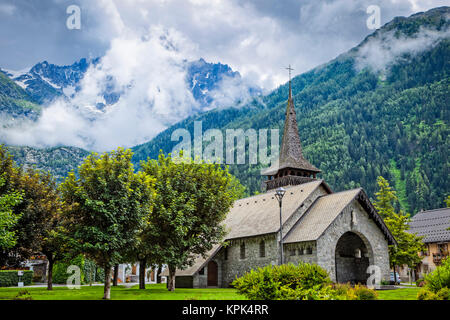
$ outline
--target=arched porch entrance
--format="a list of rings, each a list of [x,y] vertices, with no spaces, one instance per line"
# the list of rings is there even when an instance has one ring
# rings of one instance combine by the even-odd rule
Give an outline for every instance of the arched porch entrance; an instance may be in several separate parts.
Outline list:
[[[336,281],[340,283],[345,283],[350,282],[351,284],[360,283],[366,284],[367,280],[370,275],[366,273],[373,257],[372,251],[368,242],[363,240],[359,235],[353,232],[346,232],[341,237],[336,244],[335,257],[336,277]]]
[[[214,287],[218,286],[218,266],[216,262],[215,261],[211,261],[208,263],[207,270],[207,286],[214,286]]]

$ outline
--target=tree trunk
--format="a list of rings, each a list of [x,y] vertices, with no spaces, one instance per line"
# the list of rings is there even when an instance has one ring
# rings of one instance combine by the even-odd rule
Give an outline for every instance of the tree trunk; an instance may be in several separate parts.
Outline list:
[[[53,259],[49,258],[51,259],[48,258],[48,273],[47,286],[47,290],[52,290],[53,288],[52,284],[53,284],[52,278],[53,274],[53,266],[54,264]]]
[[[118,284],[118,277],[119,265],[117,264],[115,264],[114,269],[113,282],[113,286],[117,286]]]
[[[146,263],[146,259],[141,259],[139,262],[139,289],[145,289],[145,275]]]
[[[104,269],[105,274],[104,293],[103,299],[108,300],[110,300],[111,284],[111,273],[112,269],[111,266],[106,266]]]
[[[156,271],[156,281],[158,284],[161,283],[161,278],[162,268],[162,264],[159,264]]]
[[[168,291],[174,291],[175,289],[175,278],[176,268],[170,265],[168,266],[169,270],[168,288]]]

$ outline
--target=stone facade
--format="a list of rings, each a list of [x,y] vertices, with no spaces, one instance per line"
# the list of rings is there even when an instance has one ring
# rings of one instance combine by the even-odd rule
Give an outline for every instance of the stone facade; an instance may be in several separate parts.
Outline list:
[[[388,243],[383,233],[358,202],[356,199],[348,206],[347,206],[317,241],[317,263],[329,272],[332,281],[336,281],[336,247],[339,240],[346,232],[351,232],[359,236],[364,243],[367,249],[367,255],[369,260],[369,264],[379,266],[381,273],[381,278],[385,280],[389,280],[389,275],[390,271],[389,266]]]
[[[332,281],[347,282],[365,282],[369,276],[366,272],[369,265],[379,266],[382,280],[389,280],[389,267],[388,244],[383,233],[356,199],[345,208],[319,238],[315,241],[307,241],[284,244],[284,262],[296,264],[303,262],[317,264],[327,270]],[[218,266],[218,287],[228,287],[235,278],[239,277],[253,269],[270,265],[276,265],[280,262],[279,233],[265,235],[238,239],[227,240],[227,246],[220,249],[218,253],[210,260],[216,262]],[[202,269],[198,271],[192,276],[177,277],[176,287],[186,287],[203,288],[208,286],[208,268],[206,264]],[[299,208],[286,224],[283,229],[285,234],[304,213],[306,209],[313,203],[316,198],[324,194],[326,190],[318,188],[307,200],[308,204]],[[355,249],[360,250],[360,258],[355,255]],[[337,245],[345,249],[340,250]]]

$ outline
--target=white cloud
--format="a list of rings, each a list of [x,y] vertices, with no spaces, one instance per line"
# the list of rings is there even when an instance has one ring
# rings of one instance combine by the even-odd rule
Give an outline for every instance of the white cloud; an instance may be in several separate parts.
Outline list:
[[[159,26],[153,26],[146,36],[142,37],[129,30],[122,30],[120,36],[112,40],[110,49],[97,65],[90,67],[80,84],[81,90],[69,101],[59,100],[43,110],[42,116],[34,123],[28,122],[3,133],[3,139],[12,144],[24,144],[33,146],[70,145],[102,151],[112,149],[118,146],[132,146],[147,141],[168,126],[189,116],[197,105],[186,83],[185,59],[191,56],[191,45],[176,30],[166,30]],[[96,108],[96,104],[104,102],[103,95],[110,76],[114,78],[114,90],[122,93],[119,101],[102,112]]]
[[[441,4],[440,0],[427,1],[405,0],[363,0],[359,1],[337,0],[322,1],[272,0],[98,0],[80,0],[82,24],[80,31],[68,33],[62,22],[60,29],[56,28],[60,20],[64,22],[64,16],[58,16],[63,10],[56,10],[53,5],[67,5],[63,0],[32,7],[25,1],[17,0],[15,4],[24,17],[35,17],[29,21],[20,21],[21,25],[31,26],[19,31],[15,40],[1,44],[2,58],[10,54],[10,59],[24,60],[24,56],[17,53],[27,52],[26,59],[42,54],[39,59],[57,63],[52,57],[68,59],[72,51],[80,54],[80,46],[88,44],[84,55],[71,58],[67,63],[92,54],[106,47],[100,65],[90,68],[81,84],[83,89],[69,102],[59,100],[43,111],[42,117],[34,124],[28,124],[3,132],[1,139],[9,143],[42,146],[64,144],[105,151],[118,146],[130,146],[147,141],[168,126],[187,117],[198,108],[185,81],[184,60],[193,61],[203,57],[206,61],[226,63],[243,76],[242,82],[226,79],[220,88],[210,93],[216,98],[214,106],[227,106],[232,102],[248,96],[246,84],[256,85],[268,91],[287,81],[288,74],[285,68],[289,63],[295,68],[294,74],[299,74],[332,59],[356,45],[371,32],[366,26],[367,15],[366,8],[370,5],[380,5],[382,25],[398,15],[408,16],[418,10],[426,10]],[[379,69],[410,48],[412,44],[399,42],[390,51],[383,48],[364,48],[361,59]],[[95,104],[104,102],[102,93],[107,84],[114,85],[114,90],[121,93],[120,101],[99,112]],[[426,47],[434,37],[430,33],[428,38],[418,39],[415,45]],[[40,15],[35,12],[41,8],[45,19],[55,18],[53,22],[38,21]],[[4,27],[5,19],[0,19],[0,36]],[[115,77],[111,83],[108,76]]]
[[[376,35],[377,37],[372,38],[361,47],[359,49],[356,58],[356,68],[359,70],[368,67],[377,72],[384,72],[393,64],[405,58],[405,53],[409,56],[413,56],[425,51],[433,47],[443,39],[450,37],[450,29],[439,31],[427,29],[421,27],[414,37],[407,37],[403,35],[395,36],[395,30],[385,33]]]

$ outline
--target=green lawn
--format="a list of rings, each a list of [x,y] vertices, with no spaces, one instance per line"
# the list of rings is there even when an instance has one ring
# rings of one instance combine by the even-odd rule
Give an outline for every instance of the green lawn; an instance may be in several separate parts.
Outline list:
[[[200,289],[183,289],[179,288],[172,292],[168,292],[164,284],[154,284],[146,286],[146,290],[139,290],[137,285],[127,289],[124,286],[112,287],[111,296],[111,300],[243,300],[246,298],[236,293],[238,292],[234,289],[224,288]],[[21,289],[25,289],[30,293],[34,300],[92,300],[101,299],[103,295],[103,286],[82,286],[80,290],[74,289],[71,290],[66,287],[54,287],[53,291],[49,291],[45,288],[0,288],[0,300],[11,300]],[[393,290],[378,290],[379,300],[415,300],[418,292],[419,288],[404,288]]]
[[[420,289],[420,288],[415,287],[413,288],[404,288],[392,290],[381,290],[377,291],[380,300],[416,300],[417,294]]]
[[[125,288],[124,286],[112,287],[111,296],[111,300],[241,300],[246,299],[242,296],[237,294],[235,289],[222,288],[204,289],[185,289],[179,288],[172,292],[168,292],[164,284],[154,284],[150,285],[146,285],[146,290],[139,290],[137,285],[130,288]],[[66,287],[54,287],[52,291],[49,291],[45,288],[0,288],[0,300],[10,300],[21,290],[26,290],[30,293],[34,300],[94,300],[103,298],[103,286],[82,286],[79,290],[75,289],[69,289]]]

